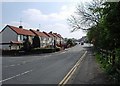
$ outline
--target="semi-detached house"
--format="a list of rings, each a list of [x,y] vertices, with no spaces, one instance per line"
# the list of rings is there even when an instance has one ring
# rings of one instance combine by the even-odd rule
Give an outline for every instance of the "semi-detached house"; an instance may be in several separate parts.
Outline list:
[[[40,47],[44,48],[45,47],[47,46],[47,42],[49,39],[49,37],[45,34],[41,32],[38,30],[36,31],[31,29],[29,30],[35,34],[35,35],[39,37],[40,41]]]
[[[48,33],[43,31],[43,33],[47,35],[49,37],[47,42],[47,46],[53,46],[54,44],[54,36]]]
[[[2,49],[18,49],[22,47],[20,45],[24,40],[25,39],[28,37],[28,38],[32,45],[32,39],[35,35],[35,34],[28,30],[22,28],[22,26],[18,27],[20,28],[8,25],[1,31],[0,35],[1,33],[2,37]]]

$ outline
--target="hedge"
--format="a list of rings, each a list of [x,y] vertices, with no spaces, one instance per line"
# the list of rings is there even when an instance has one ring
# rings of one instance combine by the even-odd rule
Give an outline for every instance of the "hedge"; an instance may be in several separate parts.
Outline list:
[[[5,55],[13,56],[26,55],[32,54],[36,54],[49,53],[60,51],[60,49],[59,48],[53,49],[49,48],[45,49],[41,48],[43,49],[39,48],[37,49],[33,49],[28,51],[18,50],[2,50],[2,56],[7,56]]]

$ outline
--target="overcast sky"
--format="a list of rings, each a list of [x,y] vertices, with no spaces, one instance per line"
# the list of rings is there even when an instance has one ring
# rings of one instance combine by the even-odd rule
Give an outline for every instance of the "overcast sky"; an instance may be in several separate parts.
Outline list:
[[[46,0],[42,0],[38,2],[31,2],[34,0],[25,0],[27,1],[23,0],[24,2],[19,1],[11,0],[3,0],[6,1],[2,3],[2,27],[1,29],[5,27],[5,25],[10,24],[8,25],[19,26],[20,24],[20,19],[22,22],[22,24],[24,28],[29,29],[31,28],[37,30],[39,27],[40,31],[44,31],[48,32],[52,31],[60,34],[65,38],[76,38],[78,39],[85,35],[86,33],[80,30],[77,31],[72,33],[70,32],[70,28],[67,23],[67,20],[65,19],[69,18],[70,15],[74,13],[76,5],[77,4],[81,2],[82,2],[84,3],[89,1],[85,0],[66,0],[60,0],[56,1],[54,0],[50,1]],[[8,2],[9,1],[11,2]]]

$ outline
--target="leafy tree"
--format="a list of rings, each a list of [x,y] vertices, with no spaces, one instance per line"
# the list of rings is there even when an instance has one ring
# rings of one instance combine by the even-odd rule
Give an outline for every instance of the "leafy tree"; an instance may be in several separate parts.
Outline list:
[[[78,5],[77,10],[75,13],[75,15],[72,15],[68,20],[69,25],[72,27],[72,31],[79,30],[77,29],[87,30],[88,33],[87,34],[89,41],[93,43],[95,47],[98,47],[102,49],[109,50],[113,52],[119,50],[120,48],[120,1],[118,2],[106,2],[99,0],[95,1],[95,0],[92,1],[94,2],[87,4],[87,6]],[[115,61],[115,58],[114,59]]]
[[[66,44],[67,44],[68,47],[70,47],[74,45],[73,40],[72,39],[68,39]]]
[[[37,48],[40,47],[40,40],[38,36],[35,36],[33,39],[33,45],[32,43],[33,48]]]
[[[114,48],[118,48],[119,47],[120,49],[120,27],[119,29],[120,25],[120,2],[116,2],[110,3],[111,2],[107,2],[103,4],[105,5],[105,7],[103,12],[105,16],[105,25],[108,29],[110,34],[111,42],[111,44],[114,50]]]
[[[23,48],[25,51],[29,51],[31,48],[31,44],[29,40],[29,39],[28,35],[26,39],[25,38],[23,44]]]

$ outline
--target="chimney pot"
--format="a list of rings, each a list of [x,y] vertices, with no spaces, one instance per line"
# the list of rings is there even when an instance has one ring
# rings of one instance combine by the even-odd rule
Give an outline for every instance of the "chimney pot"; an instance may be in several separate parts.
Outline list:
[[[23,26],[19,26],[19,28],[23,28]]]
[[[36,30],[39,32],[39,29]]]
[[[48,32],[52,34],[52,31]]]

